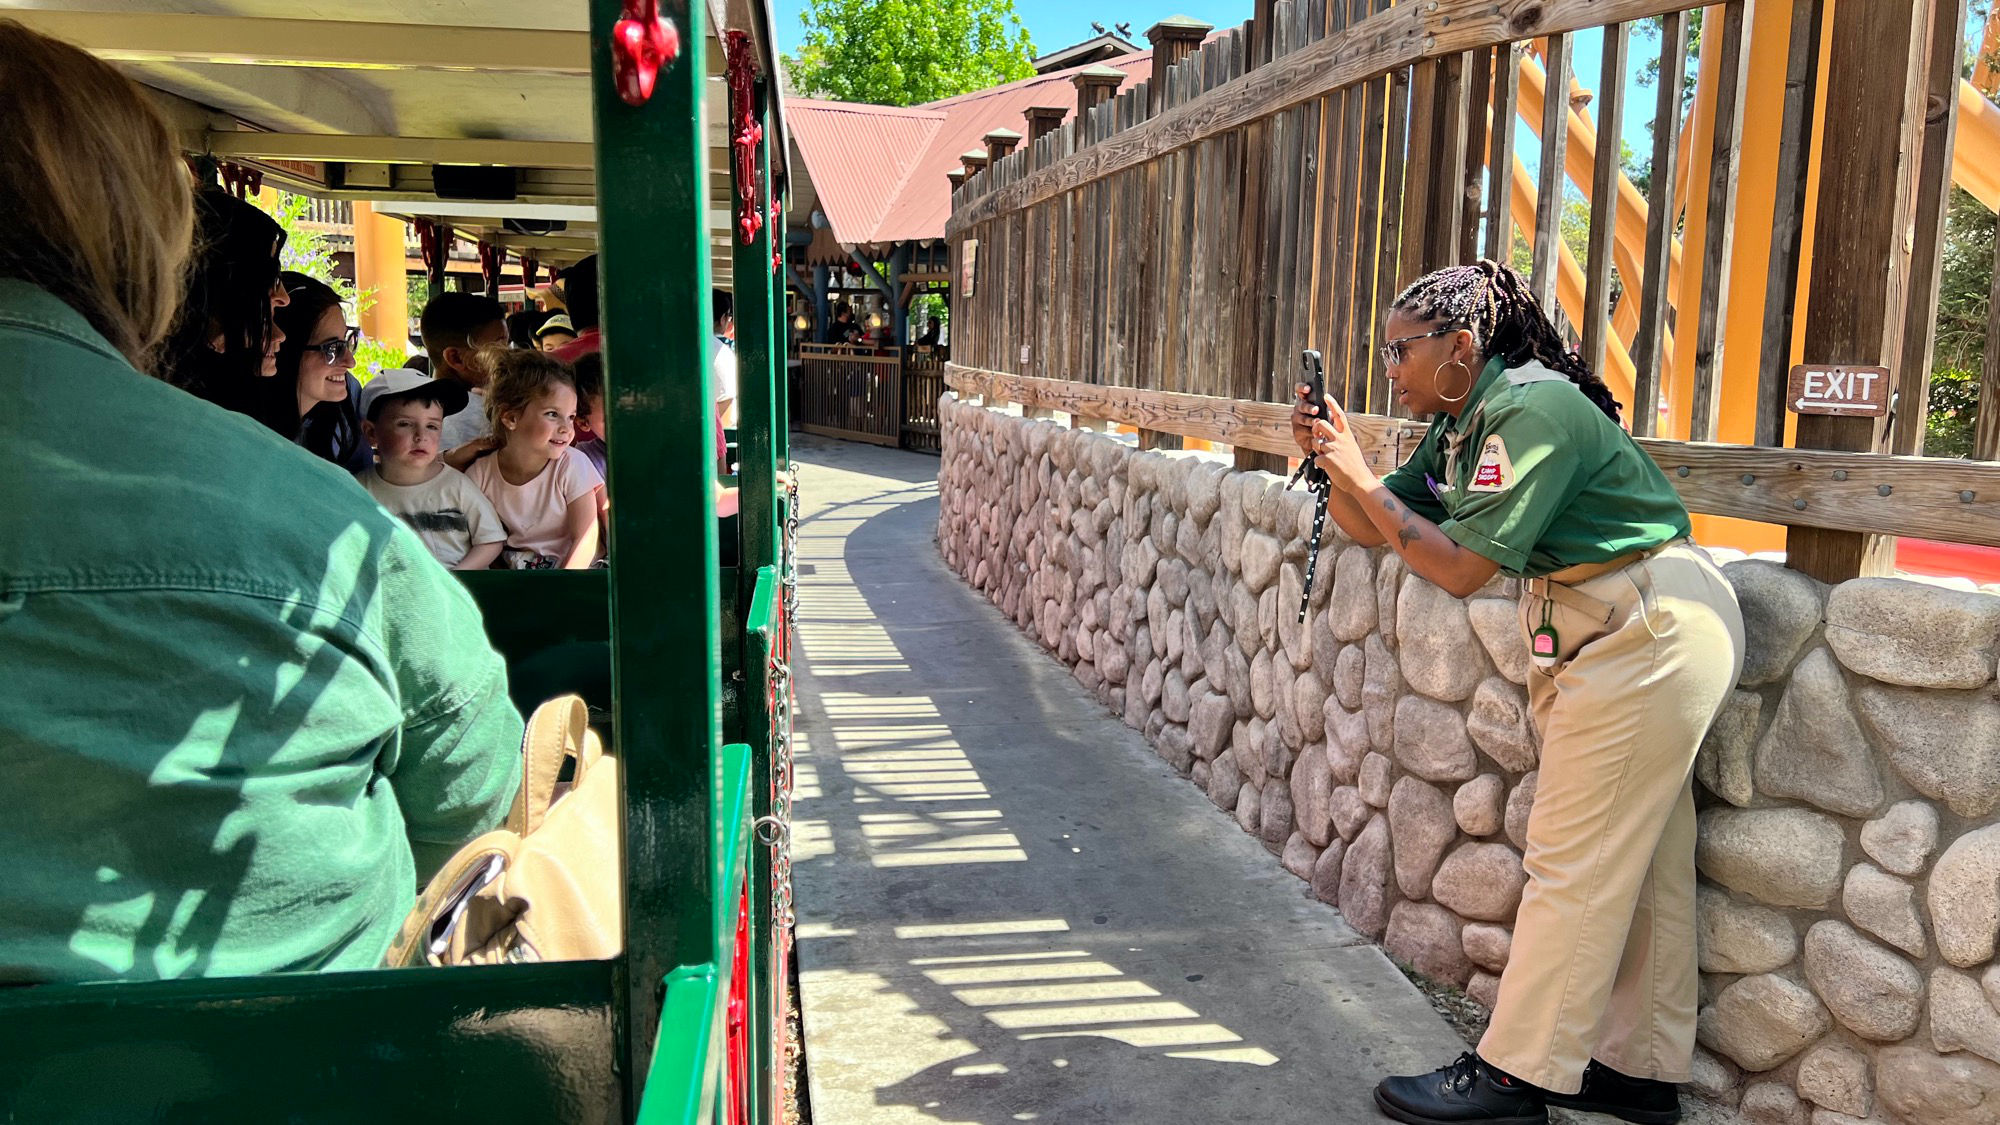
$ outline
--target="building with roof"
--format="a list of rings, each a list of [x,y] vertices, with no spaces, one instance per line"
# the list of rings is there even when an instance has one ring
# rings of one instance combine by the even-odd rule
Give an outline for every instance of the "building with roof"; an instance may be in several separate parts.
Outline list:
[[[1042,57],[1060,67],[1027,79],[911,107],[893,107],[797,98],[786,101],[794,167],[806,172],[794,178],[789,237],[812,276],[794,276],[794,283],[813,294],[815,336],[823,342],[830,301],[845,299],[893,320],[895,343],[908,343],[907,304],[918,292],[948,292],[951,281],[944,235],[955,180],[1058,127],[1072,112],[1099,104],[1183,57],[1213,28],[1179,15],[1157,24],[1145,34],[1154,49],[1142,50],[1111,33]],[[1169,43],[1176,45],[1156,58],[1156,50]]]

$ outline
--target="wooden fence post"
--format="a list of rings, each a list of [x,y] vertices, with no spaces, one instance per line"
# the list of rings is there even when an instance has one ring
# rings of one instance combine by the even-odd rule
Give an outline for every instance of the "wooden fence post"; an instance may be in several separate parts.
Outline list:
[[[1840,124],[1825,130],[1803,350],[1807,364],[1897,366],[1900,354],[1910,269],[1906,236],[1914,224],[1926,77],[1927,4],[1922,0],[1871,0],[1867,3],[1837,4],[1831,14],[1825,121]],[[1787,565],[1828,583],[1889,571],[1894,563],[1892,537],[1793,526],[1787,536]],[[1810,415],[1799,417],[1797,447],[1870,452],[1880,449],[1884,429],[1879,419]]]

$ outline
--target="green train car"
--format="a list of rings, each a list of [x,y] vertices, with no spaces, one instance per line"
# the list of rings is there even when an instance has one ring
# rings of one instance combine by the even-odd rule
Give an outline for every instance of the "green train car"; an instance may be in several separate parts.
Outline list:
[[[580,690],[608,724],[623,776],[624,953],[615,960],[0,988],[0,1122],[767,1122],[779,1120],[789,928],[789,642],[794,605],[787,433],[782,223],[785,138],[767,1],[541,0],[354,0],[336,20],[299,20],[299,6],[263,0],[140,0],[115,6],[0,0],[0,14],[109,58],[155,92],[190,150],[314,199],[368,201],[381,213],[486,231],[501,252],[598,253],[608,411],[611,566],[594,571],[482,572],[467,576],[487,618],[524,708],[559,690]],[[739,377],[738,476],[719,477],[710,385],[711,285],[733,292]],[[738,488],[740,514],[717,519],[718,486]]]

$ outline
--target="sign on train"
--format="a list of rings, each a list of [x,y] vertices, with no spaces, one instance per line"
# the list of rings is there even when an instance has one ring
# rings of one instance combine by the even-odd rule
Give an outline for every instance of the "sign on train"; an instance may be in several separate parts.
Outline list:
[[[1888,368],[1877,366],[1853,366],[1800,364],[1791,368],[1786,399],[1788,408],[1796,414],[1832,415],[1858,417],[1879,417],[1887,414],[1892,385]]]

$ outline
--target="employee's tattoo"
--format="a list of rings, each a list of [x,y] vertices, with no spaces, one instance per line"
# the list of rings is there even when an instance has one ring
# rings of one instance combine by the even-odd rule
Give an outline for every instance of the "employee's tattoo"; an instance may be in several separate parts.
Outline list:
[[[1397,532],[1398,541],[1402,547],[1406,549],[1422,538],[1422,531],[1416,520],[1415,514],[1408,509],[1399,505],[1393,494],[1384,496],[1383,507],[1389,512],[1396,513],[1400,510],[1400,526]]]

